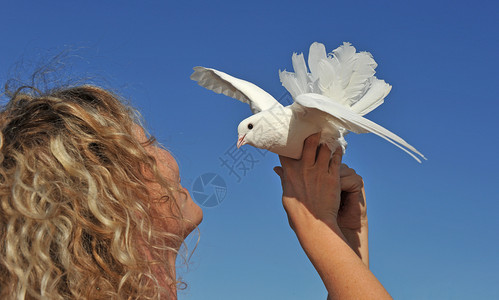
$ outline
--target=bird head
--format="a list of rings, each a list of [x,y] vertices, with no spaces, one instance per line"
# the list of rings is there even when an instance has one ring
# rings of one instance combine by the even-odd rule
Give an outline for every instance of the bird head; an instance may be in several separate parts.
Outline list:
[[[238,139],[237,146],[238,148],[243,145],[248,144],[261,149],[268,149],[277,144],[285,143],[287,136],[287,130],[283,120],[277,119],[275,115],[267,111],[262,111],[243,120],[238,127]]]
[[[255,116],[254,115],[242,121],[238,126],[238,137],[237,148],[239,148],[243,145],[248,144],[255,145],[254,141],[258,141],[255,132],[261,131],[261,126],[258,121],[258,120],[254,118]]]

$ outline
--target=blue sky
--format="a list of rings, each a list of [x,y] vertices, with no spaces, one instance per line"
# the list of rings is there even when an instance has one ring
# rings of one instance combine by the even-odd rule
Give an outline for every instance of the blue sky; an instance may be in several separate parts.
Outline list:
[[[14,72],[16,63],[34,61],[72,48],[70,63],[63,72],[75,77],[91,77],[96,81],[116,89],[142,111],[151,132],[172,152],[179,162],[183,184],[190,188],[199,176],[206,173],[216,173],[226,182],[227,194],[219,206],[204,209],[204,222],[200,227],[201,239],[187,269],[179,270],[189,287],[179,295],[181,299],[325,299],[326,291],[290,229],[281,202],[280,183],[272,168],[278,164],[277,156],[271,153],[261,154],[247,145],[241,151],[257,160],[240,180],[220,164],[236,141],[236,125],[251,112],[245,104],[203,89],[189,79],[193,67],[199,65],[216,68],[259,85],[277,98],[286,94],[278,79],[278,69],[291,69],[292,52],[307,52],[313,41],[323,42],[329,52],[347,40],[359,50],[371,52],[378,63],[377,76],[394,86],[385,103],[366,117],[397,133],[425,154],[429,160],[420,165],[406,154],[374,135],[347,135],[349,145],[344,161],[364,177],[368,199],[371,269],[396,299],[499,299],[499,217],[499,196],[495,189],[499,182],[497,154],[499,121],[496,117],[499,98],[497,91],[499,38],[496,1],[419,1],[137,1],[4,1],[0,23],[0,79],[3,83]],[[194,236],[187,243],[192,246],[196,240]]]

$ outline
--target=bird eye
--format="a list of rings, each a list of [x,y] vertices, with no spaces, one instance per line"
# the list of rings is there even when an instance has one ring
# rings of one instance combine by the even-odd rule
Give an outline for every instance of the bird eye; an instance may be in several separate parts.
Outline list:
[[[250,131],[253,127],[253,124],[249,123],[248,125],[248,129],[250,129]]]

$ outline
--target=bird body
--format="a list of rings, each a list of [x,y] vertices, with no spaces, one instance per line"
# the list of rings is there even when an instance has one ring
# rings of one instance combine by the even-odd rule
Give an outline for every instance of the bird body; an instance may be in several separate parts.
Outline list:
[[[218,70],[202,67],[195,67],[191,78],[200,85],[217,93],[222,93],[248,104],[254,114],[241,122],[238,127],[238,147],[247,144],[285,156],[297,159],[301,157],[304,139],[315,133],[321,132],[321,143],[327,144],[333,152],[339,145],[345,150],[347,144],[344,137],[349,131],[357,133],[371,132],[385,139],[405,151],[419,162],[422,161],[415,155],[424,156],[401,138],[377,124],[362,116],[379,106],[391,89],[390,85],[374,76],[377,65],[369,52],[357,53],[354,47],[346,43],[334,50],[331,54],[327,55],[323,44],[313,43],[310,48],[308,61],[309,73],[302,54],[293,54],[292,60],[294,72],[278,71],[283,86],[290,92],[294,100],[293,104],[286,106],[281,105],[276,99],[259,87],[247,81],[236,78]]]

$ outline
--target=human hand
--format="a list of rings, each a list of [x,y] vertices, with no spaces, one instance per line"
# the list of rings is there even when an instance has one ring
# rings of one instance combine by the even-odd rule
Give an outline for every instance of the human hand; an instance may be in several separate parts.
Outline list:
[[[306,230],[311,223],[319,221],[323,222],[333,228],[338,228],[337,219],[340,206],[341,195],[340,169],[342,154],[342,149],[339,147],[331,158],[331,152],[326,145],[322,145],[318,148],[320,136],[320,132],[309,137],[305,140],[302,158],[298,160],[285,157],[279,156],[282,167],[275,167],[274,170],[281,178],[283,193],[282,201],[289,219],[290,225],[297,234],[301,229]],[[350,184],[350,178],[347,178],[346,184]]]
[[[298,160],[280,156],[282,166],[274,169],[281,178],[283,189],[283,205],[287,213],[290,225],[295,231],[297,226],[305,230],[310,227],[308,222],[320,220],[336,230],[339,236],[347,242],[349,246],[353,249],[366,265],[368,265],[368,228],[365,196],[362,178],[352,169],[345,164],[341,164],[341,150],[337,151],[329,161],[331,152],[326,145],[317,148],[320,134],[309,136],[305,142],[302,159]],[[338,165],[339,167],[339,179],[338,176]]]

